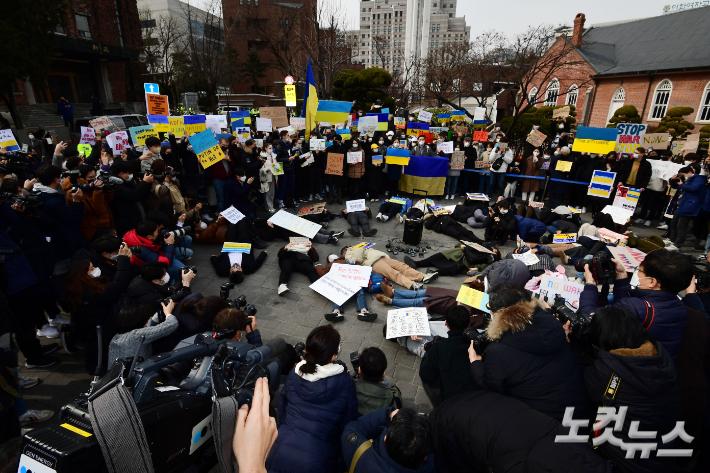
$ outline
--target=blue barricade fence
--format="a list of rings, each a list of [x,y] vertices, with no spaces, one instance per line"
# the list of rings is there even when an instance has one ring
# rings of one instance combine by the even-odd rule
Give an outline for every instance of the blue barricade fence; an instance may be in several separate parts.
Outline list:
[[[515,174],[507,174],[506,172],[505,176],[512,177],[522,178],[527,179],[537,179],[544,180],[548,177],[536,176],[531,176]],[[553,181],[567,183],[588,186],[591,184],[588,182],[583,182],[567,180],[560,179],[554,178],[550,178],[550,181]],[[483,171],[472,169],[463,169],[460,171],[470,172],[488,175],[491,171]]]

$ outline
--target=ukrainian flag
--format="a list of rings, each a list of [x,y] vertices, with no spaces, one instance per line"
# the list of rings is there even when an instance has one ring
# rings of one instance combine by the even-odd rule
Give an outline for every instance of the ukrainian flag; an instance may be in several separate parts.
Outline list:
[[[407,135],[411,135],[418,136],[418,135],[429,131],[430,127],[429,124],[414,122],[409,122],[407,125]]]
[[[410,160],[410,153],[408,149],[394,148],[388,148],[386,151],[386,155],[385,160],[387,164],[408,165]]]
[[[245,118],[234,118],[236,119],[232,119],[231,124],[232,122],[232,129],[234,130],[237,128],[241,128],[245,126]]]
[[[380,131],[387,131],[388,127],[388,113],[369,113],[365,115],[368,116],[376,116],[378,119],[378,126],[377,130]]]
[[[409,164],[403,168],[402,176],[399,182],[399,190],[408,193],[414,193],[414,189],[425,191],[431,196],[443,195],[446,178],[449,167],[449,162],[447,158],[438,157],[410,156]]]
[[[326,100],[318,102],[317,111],[315,119],[319,122],[342,123],[347,122],[349,113],[352,108],[352,102],[334,101],[324,101]]]
[[[349,129],[337,129],[336,132],[339,135],[345,140],[347,140],[351,139],[351,133]]]
[[[305,117],[305,137],[309,138],[311,132],[315,127],[315,123],[317,119],[317,111],[319,107],[319,102],[312,69],[310,55],[309,57],[307,71],[307,78],[303,101],[303,105],[302,116]]]
[[[246,125],[251,124],[251,119],[249,111],[230,111],[230,118],[233,124],[233,128],[235,127],[234,122],[238,119],[243,119],[242,124],[237,126],[242,126]]]
[[[572,150],[578,152],[601,153],[606,153],[615,150],[617,133],[616,128],[600,128],[579,126],[576,133]]]
[[[613,189],[613,185],[616,173],[603,171],[594,171],[590,184],[588,195],[599,196],[607,199]]]

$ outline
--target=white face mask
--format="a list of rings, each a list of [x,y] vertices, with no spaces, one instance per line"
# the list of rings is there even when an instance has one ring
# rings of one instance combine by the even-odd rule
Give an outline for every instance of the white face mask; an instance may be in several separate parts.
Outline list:
[[[495,127],[496,132],[497,131],[500,130],[500,127]]]
[[[382,140],[381,140],[378,142],[380,146],[383,145],[384,145],[384,141]]]
[[[500,138],[498,138],[497,137],[496,142],[500,142]]]
[[[419,146],[423,146],[425,145],[425,141],[418,141],[419,145]]]
[[[154,148],[150,148],[150,150],[153,154],[157,155],[161,154],[160,153],[161,148],[159,147],[152,147]]]
[[[357,148],[358,146],[358,144],[354,142],[352,145],[352,148]]]
[[[550,156],[548,155],[544,155],[544,159],[547,160],[551,159],[550,158]]]
[[[684,165],[686,166],[690,164],[690,161],[684,161]]]
[[[460,148],[457,146],[455,149],[455,151],[460,151]]]
[[[633,156],[634,159],[637,159],[641,156],[637,153],[634,153]]]
[[[241,182],[245,182],[246,180],[246,176],[241,176],[240,179]]]
[[[200,222],[200,229],[202,229],[203,230],[207,228],[207,224],[204,222]]]
[[[539,128],[539,126],[535,125],[533,126],[533,130],[538,130]]]
[[[169,282],[170,278],[169,274],[166,272],[162,279],[162,285],[167,284]]]
[[[470,144],[472,143],[468,142],[464,142],[464,146],[466,147],[470,147]]]
[[[537,157],[538,155],[539,157],[539,152],[535,151],[533,152],[533,156]]]
[[[500,209],[500,213],[503,214],[505,214],[509,211],[506,209]]]
[[[339,258],[338,257],[338,256],[334,254],[332,254],[328,256],[328,260],[330,264],[331,263]]]
[[[559,127],[559,129],[564,129],[564,125],[562,124],[560,124]]]
[[[133,179],[133,174],[129,174],[126,180],[127,181],[132,181]]]
[[[89,273],[93,278],[97,278],[101,276],[101,269],[97,267],[90,272]]]
[[[639,289],[640,281],[642,279],[653,279],[650,277],[639,278],[638,273],[638,268],[633,274],[629,282],[630,287],[633,289]]]
[[[28,137],[30,140],[34,140],[34,135],[28,135]]]

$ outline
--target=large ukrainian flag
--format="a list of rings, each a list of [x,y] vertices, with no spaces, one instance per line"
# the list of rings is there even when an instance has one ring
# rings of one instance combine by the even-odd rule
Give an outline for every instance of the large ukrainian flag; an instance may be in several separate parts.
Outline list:
[[[326,101],[324,100],[319,102],[316,115],[316,121],[321,122],[330,122],[331,124],[340,123],[344,123],[348,121],[348,117],[352,108],[352,102],[334,101]]]
[[[408,193],[414,193],[414,189],[425,191],[431,196],[443,195],[447,174],[449,167],[449,162],[447,158],[441,157],[410,156],[408,165],[404,167],[401,178],[399,182],[399,190]]]
[[[606,153],[615,150],[616,144],[617,132],[616,128],[600,128],[579,126],[576,132],[572,150],[578,152],[601,153]]]
[[[309,55],[307,71],[307,79],[304,94],[302,116],[305,117],[305,135],[306,139],[310,139],[310,133],[315,128],[316,116],[319,105],[318,97],[311,65],[311,60]]]

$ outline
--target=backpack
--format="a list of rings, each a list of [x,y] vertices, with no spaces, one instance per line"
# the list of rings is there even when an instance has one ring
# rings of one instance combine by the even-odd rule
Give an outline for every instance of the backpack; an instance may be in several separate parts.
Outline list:
[[[370,280],[368,284],[367,288],[365,288],[365,292],[371,293],[382,292],[380,285],[382,283],[387,284],[387,279],[378,274],[371,273]]]

